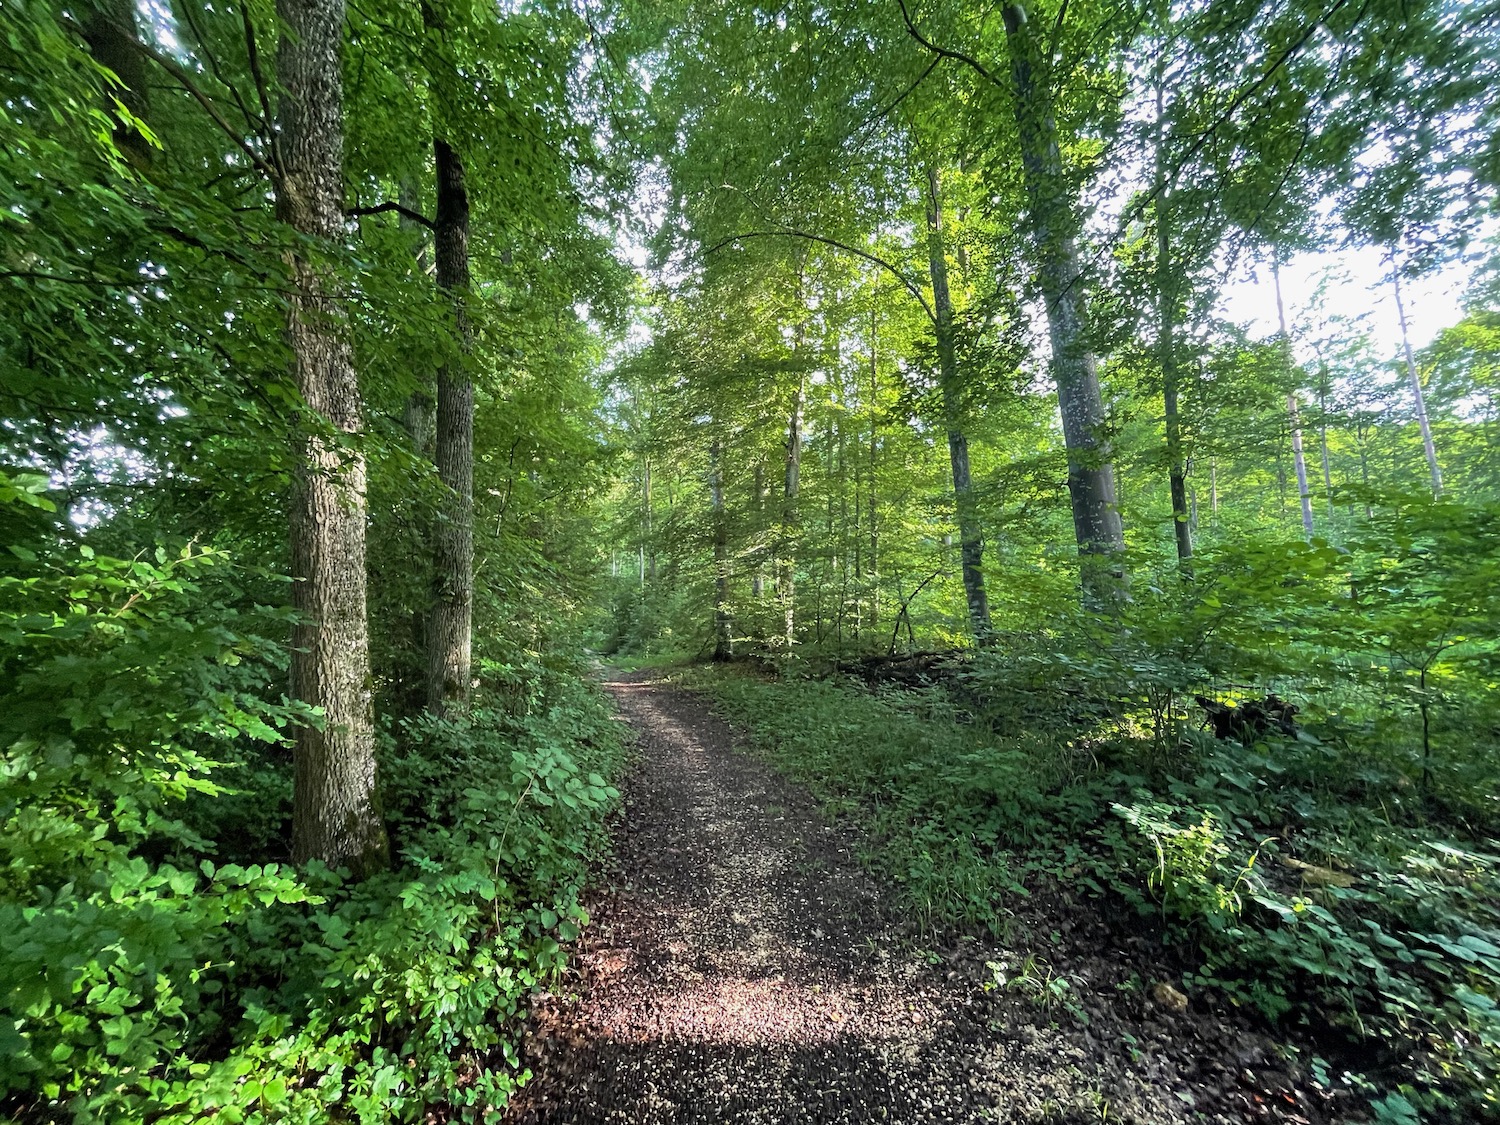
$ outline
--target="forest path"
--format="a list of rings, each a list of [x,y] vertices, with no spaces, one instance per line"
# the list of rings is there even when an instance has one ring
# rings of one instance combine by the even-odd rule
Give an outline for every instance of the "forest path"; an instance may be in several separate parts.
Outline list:
[[[736,733],[699,696],[645,674],[614,673],[606,685],[638,737],[637,762],[626,782],[613,859],[588,903],[594,919],[579,945],[576,997],[539,999],[526,1059],[536,1076],[511,1105],[506,1121],[522,1124],[905,1123],[1004,1121],[1017,1123],[1237,1121],[1243,1118],[1193,1113],[1194,1092],[1142,1028],[1144,1053],[1021,997],[981,990],[984,957],[925,954],[877,884],[852,856],[858,838],[826,822],[809,794],[736,747]]]

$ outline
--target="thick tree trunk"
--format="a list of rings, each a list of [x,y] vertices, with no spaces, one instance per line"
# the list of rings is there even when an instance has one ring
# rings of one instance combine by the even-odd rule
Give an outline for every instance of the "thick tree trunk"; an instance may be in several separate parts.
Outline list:
[[[1407,372],[1412,389],[1434,498],[1441,497],[1443,493],[1443,480],[1437,456],[1424,394],[1409,337],[1408,324],[1400,279],[1400,270],[1393,253],[1391,257],[1392,265],[1392,278]]]
[[[438,372],[434,461],[446,493],[433,534],[434,587],[427,632],[428,656],[428,710],[440,715],[467,705],[470,694],[473,591],[473,452],[474,388],[464,363],[471,346],[471,329],[465,305],[470,286],[469,253],[469,203],[461,157],[444,139],[433,139],[437,189],[434,238],[438,288],[452,301],[460,355],[456,361],[443,365]]]
[[[950,457],[957,525],[959,529],[962,575],[971,630],[977,642],[984,643],[990,632],[990,619],[983,573],[983,549],[982,532],[973,497],[967,437],[962,430],[960,392],[952,302],[948,284],[939,177],[936,166],[928,166],[928,252],[935,316],[935,329],[939,361],[939,383]]]
[[[362,429],[362,407],[344,308],[332,290],[335,280],[314,261],[297,253],[290,262],[294,286],[287,323],[296,383],[305,403],[332,432],[309,432],[300,440],[298,486],[291,517],[294,604],[299,614],[291,653],[291,688],[294,699],[323,711],[322,724],[298,727],[294,750],[293,858],[299,863],[314,859],[364,875],[387,865],[388,844],[378,799],[366,609],[366,468],[358,437]],[[343,118],[340,62],[344,9],[342,0],[277,0],[284,31],[276,62],[282,93],[280,139],[282,175],[277,185],[277,216],[300,234],[332,242],[343,237]]]
[[[1088,338],[1084,284],[1078,260],[1076,211],[1062,163],[1048,77],[1049,64],[1041,57],[1044,38],[1030,22],[1021,3],[1011,2],[1003,10],[1011,57],[1020,152],[1036,243],[1038,279],[1046,307],[1069,470],[1068,480],[1085,595],[1100,605],[1114,603],[1125,593],[1121,555],[1124,544],[1109,446],[1102,428],[1105,418],[1095,356]]]

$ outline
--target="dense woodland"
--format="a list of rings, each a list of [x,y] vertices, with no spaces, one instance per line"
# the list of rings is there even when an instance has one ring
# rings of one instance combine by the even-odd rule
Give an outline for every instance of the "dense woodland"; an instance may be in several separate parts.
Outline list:
[[[0,61],[0,371],[0,1109],[14,1121],[130,1122],[484,1119],[527,1074],[518,1050],[530,993],[556,979],[587,916],[578,896],[604,840],[626,751],[589,671],[594,657],[703,665],[691,674],[783,767],[881,842],[870,858],[928,927],[1000,927],[1009,898],[1059,884],[1134,915],[1193,970],[1185,981],[1304,1043],[1317,1081],[1344,1084],[1378,1122],[1467,1121],[1500,1115],[1500,262],[1493,218],[1500,172],[1500,11],[1476,0],[1197,0],[1193,3],[662,2],[4,0]]]

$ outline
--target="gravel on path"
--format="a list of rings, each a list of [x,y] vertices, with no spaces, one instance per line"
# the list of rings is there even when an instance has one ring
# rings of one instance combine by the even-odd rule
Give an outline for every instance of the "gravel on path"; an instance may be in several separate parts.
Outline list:
[[[588,902],[594,920],[579,943],[569,996],[537,996],[526,1061],[535,1074],[505,1114],[510,1125],[697,1125],[701,1123],[1044,1123],[1321,1121],[1275,1101],[1238,1077],[1264,1057],[1264,1048],[1230,1028],[1204,1042],[1202,1027],[1168,1017],[1130,1032],[1097,1018],[1088,1025],[1025,997],[983,989],[987,952],[953,955],[923,948],[879,884],[854,858],[857,836],[825,820],[807,793],[737,747],[736,733],[699,696],[647,675],[615,673],[606,685],[637,738],[637,761],[625,784],[613,855]]]

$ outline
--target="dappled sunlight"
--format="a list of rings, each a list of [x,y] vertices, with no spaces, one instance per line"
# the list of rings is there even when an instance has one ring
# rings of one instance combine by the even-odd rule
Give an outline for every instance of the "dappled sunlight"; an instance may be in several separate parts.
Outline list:
[[[579,958],[583,983],[576,1001],[548,997],[538,1015],[546,1031],[527,1048],[538,1076],[513,1109],[516,1122],[938,1122],[1095,1120],[1104,1105],[1115,1119],[1165,1125],[1184,1120],[1181,1100],[1126,1059],[1105,1057],[1046,1012],[996,1006],[982,975],[983,958],[962,965],[919,947],[881,912],[878,890],[809,801],[757,762],[732,752],[733,732],[686,692],[647,680],[611,685],[627,718],[640,734],[642,765],[627,794],[611,890],[603,894]]]
[[[618,997],[587,1010],[600,1037],[628,1044],[655,1041],[700,1042],[733,1046],[826,1044],[845,1039],[912,1039],[912,1028],[931,1028],[934,1013],[909,1014],[899,1024],[887,1004],[875,1002],[852,987],[812,988],[782,977],[697,979],[690,969],[677,981],[662,981],[640,994]]]

